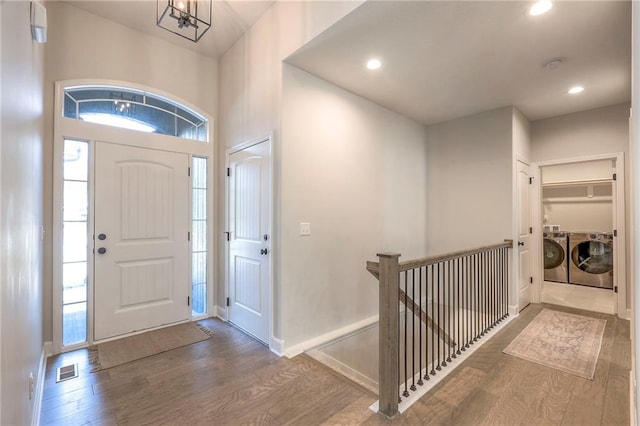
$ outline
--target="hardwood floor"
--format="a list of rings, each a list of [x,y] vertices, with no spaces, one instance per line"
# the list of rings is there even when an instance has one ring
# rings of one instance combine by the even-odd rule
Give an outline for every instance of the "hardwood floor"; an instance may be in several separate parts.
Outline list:
[[[543,304],[530,306],[437,386],[403,414],[390,421],[373,414],[367,407],[377,399],[366,390],[305,356],[290,359],[279,358],[262,345],[238,330],[216,319],[202,321],[216,333],[211,339],[97,373],[90,373],[87,349],[52,357],[48,360],[40,424],[49,425],[103,424],[108,425],[290,424],[301,425],[401,424],[440,425],[629,425],[629,378],[631,351],[628,322],[609,315]],[[587,380],[503,354],[502,350],[544,307],[606,319],[607,325],[594,381]],[[56,367],[74,362],[79,364],[81,377],[55,384]]]

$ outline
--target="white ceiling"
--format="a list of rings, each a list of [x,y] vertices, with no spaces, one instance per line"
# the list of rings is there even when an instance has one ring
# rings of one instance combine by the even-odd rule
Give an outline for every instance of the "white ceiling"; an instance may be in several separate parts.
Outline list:
[[[156,21],[157,0],[105,0],[101,1],[87,0],[70,0],[66,3],[85,10],[91,13],[119,23],[126,26],[157,37],[210,57],[218,58],[232,46],[248,28],[250,28],[267,9],[272,6],[275,0],[259,0],[255,1],[243,0],[213,0],[212,28],[196,43],[181,38],[157,26]],[[166,5],[166,0],[161,0],[163,5]]]
[[[369,1],[288,58],[288,62],[337,85],[427,125],[513,104],[531,120],[535,120],[630,101],[631,91],[631,1],[557,1],[549,13],[535,17],[528,16],[526,10],[531,3],[515,1],[440,2],[430,1]],[[384,65],[377,71],[366,70],[365,61],[372,56],[378,57]],[[542,64],[554,57],[565,57],[565,62],[557,69],[545,69]],[[584,85],[585,91],[578,95],[567,95],[567,89],[577,84]]]

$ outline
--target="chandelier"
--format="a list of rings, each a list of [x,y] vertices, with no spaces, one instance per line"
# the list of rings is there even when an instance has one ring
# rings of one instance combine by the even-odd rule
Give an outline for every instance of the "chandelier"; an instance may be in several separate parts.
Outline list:
[[[211,27],[212,7],[212,0],[157,0],[157,26],[196,43]]]

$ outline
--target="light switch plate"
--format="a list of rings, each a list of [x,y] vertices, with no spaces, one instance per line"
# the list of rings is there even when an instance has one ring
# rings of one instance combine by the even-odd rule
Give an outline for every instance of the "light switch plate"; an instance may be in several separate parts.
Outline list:
[[[310,236],[311,234],[311,230],[310,223],[305,223],[300,223],[300,236]]]

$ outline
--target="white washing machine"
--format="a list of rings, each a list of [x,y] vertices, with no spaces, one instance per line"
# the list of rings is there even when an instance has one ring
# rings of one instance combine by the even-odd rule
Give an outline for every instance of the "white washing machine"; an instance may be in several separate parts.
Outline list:
[[[570,252],[569,267],[569,283],[609,289],[613,289],[613,233],[592,232],[592,233],[576,232],[569,233],[569,248]]]
[[[567,233],[563,232],[544,232],[543,237],[544,280],[563,283],[568,283],[568,264],[567,259],[568,237]]]

